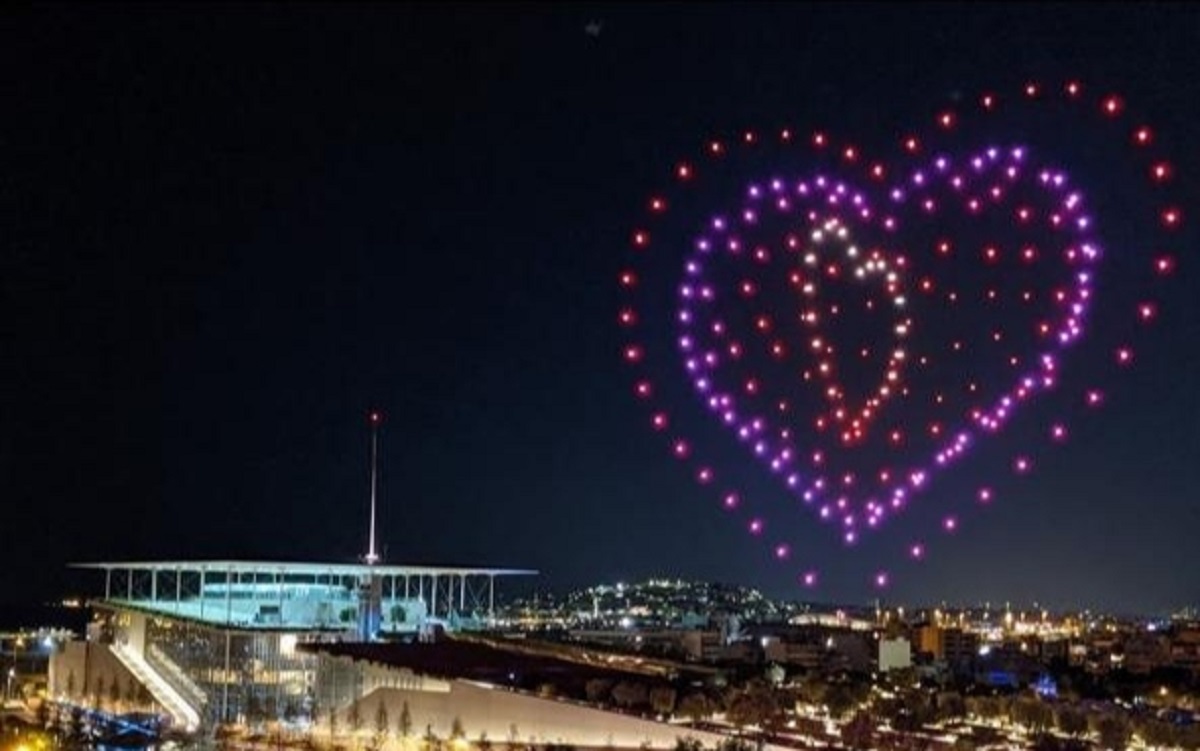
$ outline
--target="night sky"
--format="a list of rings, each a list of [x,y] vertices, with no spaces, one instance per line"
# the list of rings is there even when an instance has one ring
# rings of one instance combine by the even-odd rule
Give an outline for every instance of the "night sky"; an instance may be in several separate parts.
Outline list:
[[[628,259],[629,234],[654,187],[712,134],[752,127],[826,127],[865,141],[886,138],[979,90],[1077,77],[1124,92],[1170,141],[1184,199],[1194,207],[1200,166],[1200,12],[1190,6],[811,6],[339,6],[36,6],[0,14],[0,602],[60,595],[70,561],[164,558],[232,558],[351,561],[365,551],[368,409],[383,411],[381,536],[388,562],[535,567],[546,589],[665,574],[751,584],[776,595],[861,603],[878,595],[866,583],[882,558],[868,547],[848,553],[811,517],[797,512],[792,546],[828,573],[820,590],[808,591],[691,479],[647,426],[622,362],[616,278]],[[1001,602],[1153,611],[1200,603],[1200,401],[1200,281],[1187,252],[1161,298],[1161,323],[1138,340],[1137,367],[1111,386],[1108,406],[1073,429],[1073,440],[1038,461],[1038,471],[917,566],[903,569],[881,597],[894,602]],[[1102,198],[1119,167],[1085,157],[1072,168]]]

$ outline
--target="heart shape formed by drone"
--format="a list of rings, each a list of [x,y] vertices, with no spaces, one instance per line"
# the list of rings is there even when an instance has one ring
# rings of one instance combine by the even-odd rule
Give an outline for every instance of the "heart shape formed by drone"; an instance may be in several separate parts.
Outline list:
[[[1026,145],[935,147],[936,138],[905,137],[897,163],[868,162],[854,145],[835,148],[827,134],[811,135],[812,161],[824,164],[805,173],[746,182],[694,230],[668,244],[684,248],[682,277],[671,281],[678,302],[672,338],[688,382],[708,412],[799,504],[830,524],[848,545],[899,513],[937,478],[1004,430],[1025,406],[1060,388],[1063,356],[1084,337],[1097,296],[1094,284],[1104,255],[1087,197],[1069,174]],[[694,464],[696,480],[707,487],[718,483],[717,473],[672,421],[673,409],[656,401],[659,389],[647,365],[648,342],[634,339],[624,347],[624,359],[638,369],[634,392],[652,404],[651,425],[669,437],[675,457]],[[1161,190],[1172,178],[1171,164],[1153,153],[1151,129],[1139,124],[1129,136],[1152,186]],[[638,269],[628,269],[619,278],[628,298],[618,318],[629,331],[638,330],[645,305],[632,299],[645,285]],[[649,200],[650,221],[631,238],[639,258],[650,250],[654,224],[674,201],[659,194]],[[1150,223],[1155,232],[1172,233],[1181,225],[1180,210],[1156,197]],[[1094,108],[1103,119],[1116,122],[1125,112],[1123,99],[1109,95]],[[1156,244],[1149,268],[1162,277],[1174,269],[1174,258]],[[674,178],[682,189],[694,186],[701,170],[689,162],[677,165]],[[1123,340],[1112,347],[1110,362],[1119,367],[1132,363],[1133,348]],[[726,510],[744,508],[742,493],[727,485],[719,495]],[[961,113],[939,114],[935,134],[958,131]],[[750,533],[763,537],[770,529],[765,515],[751,513],[746,523]],[[1065,440],[1067,424],[1057,418],[1043,428],[1048,441]],[[1103,401],[1103,391],[1090,384],[1076,401],[1093,408]],[[1151,322],[1157,306],[1143,298],[1133,310],[1137,322]],[[1079,83],[1067,82],[1058,101],[1085,103]],[[1040,86],[1030,83],[1019,98],[1027,105],[1047,99]],[[715,140],[705,149],[711,159],[727,160],[733,148]],[[1011,469],[1021,475],[1032,469],[1030,454],[1012,456]],[[926,556],[925,543],[911,541],[904,550],[912,559]],[[995,112],[997,97],[984,94],[977,115]],[[791,559],[792,545],[776,539],[774,557]],[[760,146],[760,136],[747,132],[739,141],[746,150]],[[799,141],[784,129],[776,145],[793,148]],[[975,493],[980,503],[992,501],[992,488],[982,484]],[[815,585],[818,574],[810,568],[801,574],[802,583]],[[953,513],[940,521],[944,531],[958,528]],[[884,586],[889,576],[881,570],[874,583]]]
[[[1071,188],[1066,174],[1044,170],[1034,176],[1025,167],[1025,148],[991,148],[963,160],[962,168],[948,155],[910,176],[911,190],[894,188],[889,199],[895,215],[881,213],[866,193],[822,175],[790,184],[773,179],[767,189],[752,184],[737,222],[714,216],[709,232],[696,239],[680,288],[679,347],[693,386],[712,412],[806,503],[817,506],[822,519],[836,519],[847,543],[856,541],[860,524],[872,529],[905,505],[908,494],[923,485],[931,470],[951,465],[980,434],[999,432],[1019,405],[1054,386],[1059,353],[1080,337],[1092,295],[1091,282],[1100,254],[1081,193]],[[1004,354],[994,370],[1017,373],[1000,395],[971,390],[964,425],[935,421],[929,430],[933,446],[927,458],[899,473],[889,471],[868,484],[856,470],[845,469],[837,479],[824,474],[829,449],[800,446],[799,437],[834,431],[836,450],[847,455],[865,444],[870,425],[888,415],[887,404],[894,397],[913,397],[916,389],[902,376],[909,354],[906,342],[920,322],[904,283],[911,271],[921,274],[926,295],[939,295],[938,265],[963,272],[952,252],[899,253],[884,244],[904,232],[903,212],[911,207],[937,230],[939,248],[970,247],[969,232],[948,232],[960,217],[946,217],[956,202],[966,220],[985,223],[999,214],[1012,214],[1016,262],[1036,268],[1036,278],[1022,279],[1018,307],[1049,301],[1034,319],[1028,340],[1051,343],[1030,353],[1012,331],[995,337]],[[883,303],[894,315],[878,383],[859,400],[849,399],[847,386],[833,374],[843,339],[822,328],[822,321],[848,317],[857,306],[869,319]],[[799,381],[821,383],[821,394],[830,405],[809,424],[788,419],[793,410],[788,383],[791,343],[803,342]],[[803,301],[793,313],[785,295],[769,295],[783,307],[755,307],[778,264]],[[918,359],[949,361],[959,369],[972,360],[962,346],[927,339]],[[819,303],[819,289],[844,279],[862,299]],[[999,276],[1015,277],[1019,271],[1003,263],[1001,248],[987,243],[979,251]],[[980,300],[986,307],[1000,307],[998,284],[1005,279],[984,277],[989,285]],[[862,250],[853,239],[849,224],[855,222],[854,237],[877,230],[878,243]],[[744,365],[755,348],[778,365]],[[934,380],[935,400],[926,410],[946,404],[945,384]],[[781,219],[781,236],[763,231],[771,212]],[[871,347],[857,346],[859,365],[871,370]],[[868,293],[870,279],[882,282],[883,300]],[[733,289],[723,289],[715,279],[731,279]],[[1044,271],[1049,259],[1059,259],[1058,268]],[[971,319],[992,318],[979,309]],[[776,370],[774,378],[756,374]],[[1049,241],[1061,246],[1048,252]]]

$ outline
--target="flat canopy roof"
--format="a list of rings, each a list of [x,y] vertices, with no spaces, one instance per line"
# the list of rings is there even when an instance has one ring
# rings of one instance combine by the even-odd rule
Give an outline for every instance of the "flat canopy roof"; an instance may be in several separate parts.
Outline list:
[[[513,576],[536,575],[537,570],[504,568],[440,566],[328,563],[262,561],[214,560],[200,561],[190,560],[94,562],[70,564],[73,568],[102,570],[151,571],[205,571],[239,573],[268,573],[288,575],[315,576],[326,575],[359,576],[370,574],[385,576]]]

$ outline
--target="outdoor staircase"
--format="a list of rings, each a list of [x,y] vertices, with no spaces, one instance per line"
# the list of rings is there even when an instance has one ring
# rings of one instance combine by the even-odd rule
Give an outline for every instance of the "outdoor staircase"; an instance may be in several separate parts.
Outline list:
[[[145,686],[153,698],[170,716],[175,726],[189,732],[197,730],[201,723],[200,712],[187,699],[140,654],[123,644],[112,644],[110,648],[112,652],[131,674]]]

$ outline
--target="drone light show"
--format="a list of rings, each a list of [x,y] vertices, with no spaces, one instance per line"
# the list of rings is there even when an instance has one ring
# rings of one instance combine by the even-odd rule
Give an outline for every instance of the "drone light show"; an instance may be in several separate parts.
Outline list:
[[[703,141],[694,153],[665,166],[662,184],[647,195],[618,279],[623,299],[618,313],[633,396],[645,405],[645,425],[662,437],[668,456],[685,466],[714,507],[764,543],[768,557],[794,569],[797,585],[817,587],[830,560],[815,560],[794,540],[796,524],[823,524],[851,553],[871,556],[870,587],[890,586],[895,562],[933,564],[939,536],[959,534],[1011,489],[1036,482],[1037,470],[1072,436],[1074,424],[1106,405],[1124,370],[1139,364],[1139,332],[1159,321],[1158,286],[1175,274],[1188,220],[1175,194],[1177,172],[1160,135],[1121,95],[1070,81],[1026,83],[1015,91],[983,93],[931,114],[921,128],[901,129],[874,144],[845,139],[823,128],[751,130]],[[938,510],[921,532],[892,533],[893,522],[920,505]]]

